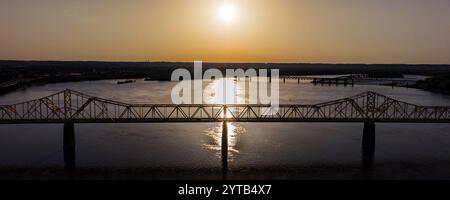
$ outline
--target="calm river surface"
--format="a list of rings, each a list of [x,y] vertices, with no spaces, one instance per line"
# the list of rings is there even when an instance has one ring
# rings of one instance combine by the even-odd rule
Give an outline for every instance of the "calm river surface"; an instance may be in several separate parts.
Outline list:
[[[141,123],[139,124],[75,124],[76,144],[76,164],[79,178],[159,178],[163,179],[192,178],[220,178],[221,161],[220,146],[221,123],[188,123],[152,124]],[[361,144],[363,123],[230,123],[229,128],[230,135],[229,162],[229,177],[238,179],[243,178],[279,179],[292,178],[360,178]],[[450,124],[387,124],[377,123],[376,128],[376,146],[373,178],[417,178],[421,179],[436,178],[450,178]],[[63,125],[43,124],[41,125],[0,125],[0,178],[60,178],[64,166],[62,142]],[[176,82],[137,81],[130,84],[116,84],[117,80],[105,80],[51,84],[27,88],[0,96],[0,104],[10,104],[42,97],[68,88],[91,95],[129,103],[170,103],[170,91]],[[280,103],[307,104],[323,102],[353,95],[370,90],[407,102],[424,105],[450,105],[450,96],[415,89],[372,85],[338,86],[315,86],[307,83],[299,84],[295,81],[287,81],[286,85],[280,82]],[[214,82],[204,83],[207,89],[214,86]]]

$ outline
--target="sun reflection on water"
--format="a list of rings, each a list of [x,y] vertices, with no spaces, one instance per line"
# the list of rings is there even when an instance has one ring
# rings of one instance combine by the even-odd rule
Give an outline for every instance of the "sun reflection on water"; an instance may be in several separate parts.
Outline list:
[[[207,84],[204,90],[204,103],[211,104],[222,104],[226,101],[228,103],[233,98],[232,102],[239,104],[245,103],[245,86],[243,87],[239,84],[232,84],[234,92],[230,92],[233,96],[224,97],[224,100],[217,98],[216,93],[218,92],[218,88],[225,82],[222,78],[218,80],[215,80],[208,83]],[[228,122],[228,160],[231,161],[239,154],[239,139],[241,135],[247,133],[246,129],[239,125],[239,123],[232,122]],[[222,136],[222,123],[218,123],[214,126],[204,131],[206,136],[207,136],[207,140],[204,145],[206,149],[216,151],[216,155],[221,158]],[[231,88],[227,88],[228,92]],[[227,84],[228,87],[231,84]]]
[[[239,139],[241,135],[246,133],[246,129],[239,125],[239,124],[232,122],[234,123],[228,123],[228,158],[231,162],[239,152]],[[221,158],[222,136],[222,123],[218,123],[217,126],[209,128],[210,129],[205,130],[206,136],[208,136],[208,140],[204,145],[207,149],[211,150],[216,151],[216,155]]]

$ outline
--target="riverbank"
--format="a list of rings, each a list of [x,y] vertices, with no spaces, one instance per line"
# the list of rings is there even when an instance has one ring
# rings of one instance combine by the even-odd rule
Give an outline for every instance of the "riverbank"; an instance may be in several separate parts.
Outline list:
[[[409,86],[413,88],[421,89],[434,92],[446,94],[450,94],[450,76],[437,76],[439,77],[434,77],[428,78],[424,80],[418,81],[413,85]]]
[[[67,74],[69,75],[55,76],[47,76],[39,77],[24,79],[12,80],[0,83],[0,95],[15,91],[20,89],[24,89],[28,87],[43,85],[53,83],[64,83],[84,81],[112,80],[117,79],[142,79],[146,77],[140,74],[116,75],[111,75],[103,76],[93,75]]]
[[[183,68],[193,73],[194,67],[193,62],[104,62],[82,61],[0,61],[0,94],[2,94],[33,85],[68,82],[100,80],[117,79],[131,79],[148,78],[149,80],[166,81],[170,81],[172,72],[177,69]],[[405,84],[404,80],[393,80],[405,74],[412,74],[424,76],[439,76],[446,75],[450,76],[450,65],[415,65],[383,64],[368,65],[366,64],[332,64],[310,63],[203,63],[203,71],[213,68],[220,70],[224,73],[226,69],[235,69],[239,68],[244,69],[279,69],[279,73],[280,77],[286,76],[305,76],[347,74],[364,74],[373,80],[358,83],[355,79],[355,84],[371,84],[401,86],[405,85],[411,87],[441,92],[441,87],[429,86],[424,86],[422,82],[417,84],[409,82]],[[380,79],[389,78],[387,82]]]

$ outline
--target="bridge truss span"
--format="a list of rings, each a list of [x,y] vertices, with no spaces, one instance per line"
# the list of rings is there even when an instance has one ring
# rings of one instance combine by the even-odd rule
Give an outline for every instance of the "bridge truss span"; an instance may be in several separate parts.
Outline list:
[[[0,105],[0,123],[5,124],[32,123],[115,123],[158,122],[215,122],[224,121],[247,122],[369,122],[383,122],[446,123],[450,122],[450,107],[442,106],[421,106],[401,101],[370,91],[349,97],[316,104],[282,104],[277,107],[261,104],[231,104],[227,105],[217,104],[183,104],[179,105],[169,104],[129,104],[88,95],[67,89],[45,97],[11,105]]]

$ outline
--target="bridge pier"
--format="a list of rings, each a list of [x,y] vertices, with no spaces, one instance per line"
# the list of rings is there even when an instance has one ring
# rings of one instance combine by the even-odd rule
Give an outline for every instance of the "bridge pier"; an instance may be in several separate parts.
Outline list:
[[[375,151],[375,141],[376,137],[375,132],[375,123],[373,122],[365,122],[364,125],[362,143],[362,166],[364,171],[371,171],[373,167]]]
[[[64,123],[64,129],[63,142],[64,158],[65,166],[65,170],[70,171],[74,170],[75,168],[75,141],[74,128],[74,124],[72,123]]]
[[[222,171],[223,177],[225,180],[228,170],[228,131],[227,122],[225,121],[223,121],[222,128],[222,143],[221,148],[222,152]]]

